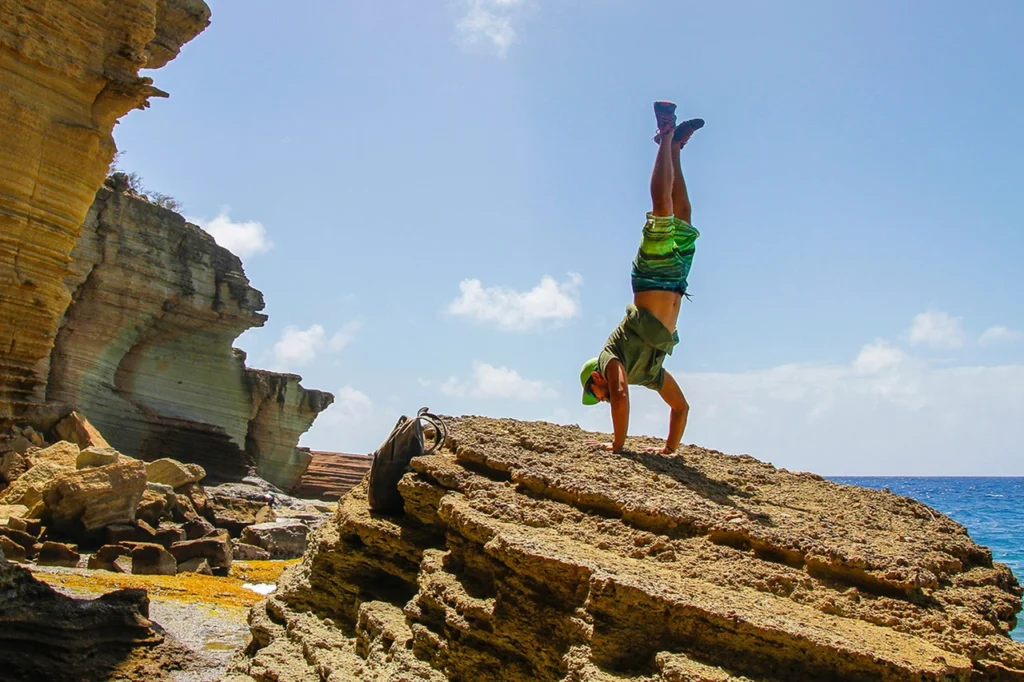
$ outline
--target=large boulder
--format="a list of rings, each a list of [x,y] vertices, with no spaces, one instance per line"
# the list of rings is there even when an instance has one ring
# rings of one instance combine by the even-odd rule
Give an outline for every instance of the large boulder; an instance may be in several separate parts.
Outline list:
[[[112,524],[132,523],[135,519],[136,511],[146,487],[146,467],[141,461],[125,459],[106,466],[66,472],[51,481],[45,490],[44,499],[48,514],[54,527],[65,532],[93,534]]]
[[[140,575],[146,574],[157,575],[175,575],[177,571],[177,563],[173,555],[160,545],[148,543],[136,543],[131,551],[132,565],[132,573]]]
[[[272,559],[288,559],[301,557],[306,548],[309,529],[305,524],[297,521],[285,520],[276,522],[255,524],[244,529],[240,538],[242,542],[259,547],[267,551]]]
[[[82,415],[76,412],[72,412],[54,427],[54,433],[62,440],[73,442],[83,450],[90,448],[110,448],[109,444],[95,427]]]
[[[176,489],[191,483],[197,483],[206,476],[205,470],[197,464],[185,464],[169,458],[161,458],[147,464],[147,477],[150,482],[164,484]]]
[[[231,541],[233,561],[247,561],[268,560],[271,558],[269,552],[261,547],[241,542],[236,539]]]
[[[230,542],[221,538],[202,538],[204,539],[191,540],[175,543],[170,546],[169,551],[179,563],[198,557],[206,559],[213,568],[229,569],[232,562],[232,552]]]
[[[46,448],[31,453],[30,460],[35,464],[46,461],[55,463],[68,468],[75,468],[80,451],[79,447],[75,444],[67,441],[61,441]]]
[[[260,513],[272,503],[272,497],[267,493],[254,487],[241,484],[227,484],[206,489],[207,505],[207,517],[215,526],[227,529],[233,537],[238,537],[244,528],[259,522]]]
[[[32,510],[38,503],[42,502],[44,490],[59,476],[74,470],[54,462],[44,461],[37,464],[20,476],[0,497],[0,505],[23,505]]]

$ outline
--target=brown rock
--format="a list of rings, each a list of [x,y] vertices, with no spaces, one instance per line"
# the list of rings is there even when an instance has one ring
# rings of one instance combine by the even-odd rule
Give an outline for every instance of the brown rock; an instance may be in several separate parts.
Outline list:
[[[45,491],[44,500],[54,527],[69,533],[93,533],[111,524],[131,523],[135,518],[135,512],[142,497],[146,482],[144,463],[125,459],[110,465],[64,473],[50,483]],[[31,469],[19,482],[31,474]]]
[[[238,536],[245,527],[255,524],[259,513],[267,504],[266,499],[252,499],[235,495],[233,492],[225,493],[218,488],[207,488],[208,508],[207,517],[215,526],[229,530],[232,536]]]
[[[52,462],[44,461],[33,467],[20,476],[0,497],[0,505],[22,505],[27,507],[31,510],[36,504],[43,501],[43,492],[55,478],[69,471],[68,468]]]
[[[257,524],[245,528],[242,533],[241,542],[260,547],[268,551],[272,559],[288,559],[301,557],[306,548],[309,529],[305,524],[295,521],[282,521],[277,522]]]
[[[1,449],[23,455],[33,446],[33,443],[27,438],[19,434],[3,443]]]
[[[172,544],[169,550],[178,562],[186,561],[193,558],[199,557],[207,559],[213,568],[230,568],[232,560],[231,547],[228,540],[207,538],[180,542]]]
[[[175,558],[163,547],[157,544],[139,543],[133,547],[131,555],[132,561],[132,573],[140,575],[144,574],[161,575],[175,575],[177,571],[177,564]]]
[[[270,553],[266,550],[257,546],[244,543],[238,540],[231,540],[232,550],[232,555],[233,561],[247,561],[270,560]]]
[[[12,518],[23,518],[29,511],[29,507],[22,505],[0,505],[0,525],[4,524],[9,525]],[[20,530],[24,530],[22,527]]]
[[[45,530],[45,528],[40,520],[13,516],[7,520],[7,527],[16,530],[25,532],[37,538],[39,538]]]
[[[22,563],[26,561],[26,552],[24,547],[10,538],[0,534],[0,550],[7,559],[14,562]]]
[[[75,465],[77,469],[82,469],[92,467],[100,467],[115,463],[119,458],[124,457],[116,450],[109,447],[89,447],[81,450]]]
[[[0,480],[8,483],[12,483],[27,471],[29,465],[26,459],[23,455],[13,451],[0,454]]]
[[[178,573],[191,572],[206,575],[214,575],[208,562],[205,558],[196,557],[185,561],[178,564]]]
[[[33,559],[36,554],[37,537],[27,532],[7,527],[0,527],[0,537],[7,537],[7,538],[23,547],[25,554],[28,559]]]
[[[76,444],[66,441],[61,441],[46,448],[33,453],[32,456],[33,461],[37,464],[44,461],[52,462],[70,469],[75,469],[80,450]]]
[[[46,443],[40,434],[38,434],[32,426],[25,426],[22,430],[22,435],[30,441],[35,446],[41,448],[46,448]]]
[[[99,569],[111,571],[115,571],[115,560],[119,557],[131,555],[132,548],[115,544],[109,544],[101,547],[88,559],[87,566],[90,569]],[[129,573],[131,566],[129,562]]]
[[[132,574],[133,564],[130,554],[122,555],[114,559],[111,571],[124,574]]]
[[[268,505],[263,507],[257,512],[255,520],[256,524],[271,523],[277,520],[276,514],[272,508]]]
[[[137,527],[133,524],[114,524],[108,525],[105,529],[105,536],[107,545],[116,545],[122,542],[130,542],[138,540],[138,532]]]
[[[183,528],[186,534],[186,538],[189,540],[199,539],[214,534],[216,530],[214,526],[204,519],[200,518],[195,518],[184,523]]]
[[[60,439],[73,442],[83,450],[94,448],[107,449],[111,447],[97,429],[82,415],[77,412],[72,412],[54,427],[54,431]]]
[[[76,546],[52,541],[45,541],[39,551],[36,560],[37,564],[48,566],[77,567],[81,558]]]
[[[206,476],[206,472],[201,466],[193,464],[185,464],[169,458],[161,458],[147,464],[147,477],[150,482],[169,485],[173,490],[190,483],[196,483]]]
[[[165,495],[147,488],[143,491],[141,499],[136,511],[136,517],[145,521],[151,525],[159,525],[160,519],[167,508],[167,499]]]
[[[208,512],[208,499],[204,489],[199,483],[187,484],[175,491],[179,497],[183,496],[188,499],[191,507],[195,512],[201,515],[206,516]]]
[[[142,519],[136,519],[135,526],[136,533],[135,536],[135,542],[150,543],[156,543],[157,531],[148,523]]]
[[[313,679],[328,666],[335,678],[363,682],[382,679],[552,681],[747,682],[967,682],[1024,680],[1024,646],[1008,637],[1021,606],[1021,589],[1012,573],[971,540],[963,526],[914,500],[777,469],[747,456],[730,456],[689,445],[672,457],[642,451],[662,441],[629,437],[622,455],[588,449],[583,441],[608,437],[550,424],[467,417],[452,421],[446,448],[415,460],[399,485],[406,513],[390,518],[370,513],[365,483],[341,499],[336,515],[320,526],[300,568],[285,572],[276,591],[249,614],[254,645],[240,656],[234,672],[260,679]]]
[[[156,531],[155,537],[155,541],[166,548],[177,542],[181,542],[187,539],[185,531],[181,526],[174,524],[162,523]]]

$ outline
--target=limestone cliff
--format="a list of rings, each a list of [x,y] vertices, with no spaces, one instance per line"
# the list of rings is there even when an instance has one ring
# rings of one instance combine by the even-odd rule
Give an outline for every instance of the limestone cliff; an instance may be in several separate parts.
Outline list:
[[[1021,605],[1018,581],[955,522],[920,503],[893,494],[834,484],[814,475],[780,470],[751,458],[686,446],[675,456],[641,453],[653,441],[629,439],[625,455],[591,451],[580,443],[590,435],[574,427],[477,418],[456,419],[444,451],[417,459],[400,485],[407,513],[395,519],[369,514],[364,483],[341,500],[335,519],[317,529],[303,563],[283,575],[278,591],[250,613],[253,640],[229,680],[415,680],[611,682],[891,682],[1024,680],[1024,646],[1008,638]]]
[[[163,66],[208,25],[210,12],[203,0],[0,0],[0,161],[0,421],[24,414],[44,400],[49,358],[61,317],[70,300],[63,279],[81,224],[105,176],[115,150],[111,133],[117,119],[133,108],[144,108],[150,96],[164,96],[138,70]]]
[[[166,457],[201,464],[213,479],[240,478],[253,469],[280,488],[290,488],[306,468],[310,454],[295,447],[299,437],[334,399],[330,394],[301,388],[300,377],[246,368],[245,354],[230,345],[244,330],[265,324],[263,295],[250,286],[238,258],[214,242],[213,238],[177,214],[133,195],[115,176],[98,193],[77,242],[65,284],[72,301],[63,318],[52,355],[47,398],[82,411],[116,449],[144,459]]]

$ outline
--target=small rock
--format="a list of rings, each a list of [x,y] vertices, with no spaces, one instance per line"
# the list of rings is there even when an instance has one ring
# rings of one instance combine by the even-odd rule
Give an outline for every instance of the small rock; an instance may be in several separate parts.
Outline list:
[[[187,484],[197,482],[206,476],[206,472],[202,467],[194,464],[185,464],[169,458],[162,458],[151,462],[147,466],[147,477],[149,481],[169,485],[172,489],[176,489]]]
[[[271,523],[255,524],[244,529],[241,536],[241,542],[248,544],[255,545],[268,551],[273,559],[288,559],[301,557],[306,548],[309,529],[305,524],[297,521],[280,521]]]
[[[255,520],[257,524],[276,522],[277,518],[275,512],[270,506],[265,506],[260,509],[256,516]]]
[[[202,518],[196,518],[186,522],[183,526],[187,540],[199,539],[214,534],[216,530],[212,524]]]
[[[163,523],[156,529],[155,542],[166,548],[176,542],[181,542],[187,539],[184,529],[180,526],[174,524]]]
[[[11,561],[22,563],[26,561],[26,552],[24,547],[6,536],[0,535],[0,549],[5,557]]]
[[[81,469],[93,467],[100,467],[115,463],[119,458],[124,457],[116,450],[109,447],[94,447],[83,448],[80,452],[75,465],[77,469]]]
[[[224,539],[214,538],[205,538],[175,543],[170,546],[169,551],[179,563],[197,557],[204,558],[208,560],[212,568],[230,568],[232,561],[232,553],[230,543]]]
[[[214,575],[208,562],[205,558],[195,557],[178,564],[177,573],[191,572],[207,575]]]
[[[232,540],[232,548],[233,560],[238,561],[249,561],[266,560],[270,559],[270,553],[264,549],[259,547],[241,542],[238,540]]]
[[[33,453],[32,458],[36,464],[45,461],[53,462],[62,466],[72,469],[76,467],[76,463],[80,452],[78,446],[73,443],[65,441],[61,441],[46,448]]]
[[[42,448],[45,447],[45,442],[42,436],[36,432],[34,428],[30,426],[26,426],[22,429],[22,433],[34,446]]]
[[[23,518],[29,513],[29,507],[22,505],[0,505],[0,523],[5,523],[10,526],[10,519],[15,518]]]
[[[177,571],[177,563],[174,557],[163,547],[157,544],[145,543],[139,543],[134,546],[131,553],[132,563],[132,573],[139,575],[175,575]]]
[[[136,518],[146,521],[149,525],[159,525],[159,521],[167,507],[167,500],[164,494],[149,489],[147,483],[147,489],[143,491],[141,499],[138,506],[135,511]]]
[[[33,559],[36,554],[36,546],[38,538],[26,532],[7,527],[0,527],[0,537],[5,537],[22,547],[27,559]]]
[[[91,447],[104,448],[110,448],[109,444],[92,424],[81,414],[77,412],[72,412],[55,426],[53,431],[60,439],[73,442],[83,450]]]
[[[128,574],[132,574],[132,561],[131,556],[126,554],[126,555],[119,556],[113,561],[112,570],[119,573]]]
[[[115,544],[108,544],[99,548],[93,556],[89,557],[87,564],[88,569],[98,569],[111,571],[115,571],[115,560],[120,557],[125,556],[130,556],[132,550],[127,547]],[[129,562],[129,571],[131,565]]]
[[[137,538],[137,529],[135,525],[129,524],[110,524],[105,529],[106,545],[116,545],[121,542],[126,541],[135,541]]]
[[[5,451],[12,451],[23,456],[31,446],[33,448],[33,443],[28,439],[21,435],[18,435],[2,444]]]
[[[76,546],[52,541],[45,541],[39,551],[36,561],[38,565],[50,566],[77,567],[81,557]]]
[[[147,543],[155,543],[157,535],[156,530],[148,523],[142,519],[137,519],[135,525],[136,532],[135,539],[136,542]]]
[[[7,521],[7,527],[16,530],[23,531],[39,539],[45,529],[40,519],[31,519],[12,516]]]

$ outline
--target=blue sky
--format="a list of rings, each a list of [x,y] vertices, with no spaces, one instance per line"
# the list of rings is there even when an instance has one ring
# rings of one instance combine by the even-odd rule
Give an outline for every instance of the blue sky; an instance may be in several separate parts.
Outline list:
[[[279,2],[211,0],[213,24],[169,65],[148,75],[172,96],[125,118],[114,132],[125,167],[185,204],[185,214],[242,256],[250,281],[265,294],[270,322],[238,339],[253,365],[300,373],[306,386],[331,390],[339,398],[301,442],[316,448],[362,452],[376,448],[399,415],[428,404],[436,412],[553,420],[609,431],[607,406],[579,406],[578,368],[598,351],[630,300],[629,269],[649,202],[648,181],[654,154],[652,100],[674,99],[682,117],[702,116],[708,123],[684,150],[684,165],[700,237],[680,326],[681,344],[665,366],[678,378],[692,406],[686,442],[827,474],[1024,474],[1019,447],[1024,438],[1024,239],[1019,202],[1024,174],[1024,44],[1019,39],[1024,6],[1017,2],[706,3],[606,0],[309,1],[283,12]],[[668,411],[651,391],[634,387],[632,432],[664,436]]]

